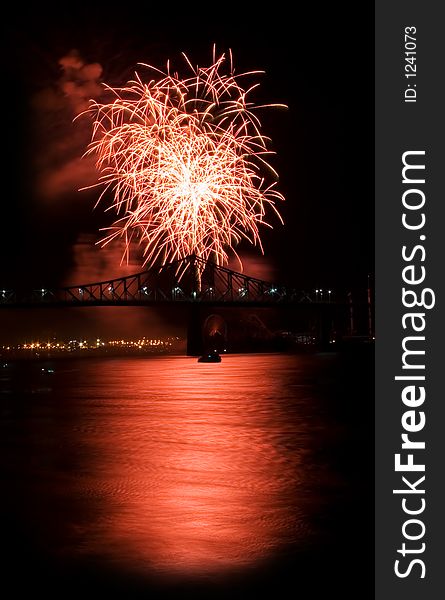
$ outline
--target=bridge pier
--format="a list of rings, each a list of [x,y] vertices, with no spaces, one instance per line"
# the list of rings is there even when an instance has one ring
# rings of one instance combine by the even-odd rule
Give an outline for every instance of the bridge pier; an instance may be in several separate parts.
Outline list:
[[[202,317],[200,308],[197,303],[193,303],[189,306],[187,329],[187,356],[202,356],[204,349],[202,327]]]

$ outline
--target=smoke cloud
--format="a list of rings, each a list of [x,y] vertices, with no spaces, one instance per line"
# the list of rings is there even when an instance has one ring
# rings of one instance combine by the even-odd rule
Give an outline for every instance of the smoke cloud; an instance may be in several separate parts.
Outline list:
[[[74,266],[69,274],[65,285],[82,284],[106,280],[134,274],[142,270],[140,260],[138,260],[140,254],[138,246],[135,244],[131,245],[128,264],[122,261],[124,246],[118,243],[110,244],[106,246],[102,247],[96,243],[97,239],[94,235],[88,234],[80,234],[76,243],[73,248]]]
[[[261,254],[244,253],[240,253],[240,257],[242,262],[242,270],[243,274],[272,283],[277,283],[277,273],[273,263],[265,256]],[[228,267],[233,270],[239,272],[241,271],[239,261],[232,256],[229,261]]]
[[[34,157],[34,170],[36,178],[36,191],[41,199],[52,202],[70,197],[79,201],[78,189],[94,184],[97,180],[97,175],[92,157],[81,159],[90,140],[91,132],[91,118],[87,115],[80,114],[88,108],[90,99],[98,99],[104,91],[101,85],[102,66],[98,63],[86,63],[77,50],[72,50],[58,61],[61,71],[60,77],[54,84],[41,90],[33,97],[32,106],[34,112],[35,134],[38,149]]]

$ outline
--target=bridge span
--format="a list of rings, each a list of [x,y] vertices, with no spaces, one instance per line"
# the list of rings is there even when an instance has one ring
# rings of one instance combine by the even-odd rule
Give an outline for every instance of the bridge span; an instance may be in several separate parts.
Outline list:
[[[154,267],[133,275],[97,282],[64,287],[42,287],[30,290],[16,290],[0,287],[0,309],[15,308],[52,308],[106,306],[167,306],[180,305],[188,307],[188,353],[192,355],[201,354],[203,345],[201,330],[208,309],[223,308],[264,308],[268,307],[296,309],[305,307],[318,315],[320,334],[323,341],[329,334],[327,330],[335,310],[345,306],[345,302],[339,302],[332,290],[319,290],[308,292],[254,278],[192,255],[159,267]]]

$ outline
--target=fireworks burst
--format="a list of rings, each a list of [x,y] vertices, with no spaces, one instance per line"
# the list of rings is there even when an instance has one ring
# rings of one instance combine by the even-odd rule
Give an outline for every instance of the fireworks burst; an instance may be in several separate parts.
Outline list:
[[[104,187],[98,201],[112,196],[107,209],[117,213],[117,219],[101,241],[104,245],[117,238],[124,238],[127,258],[132,240],[137,239],[144,249],[145,264],[165,263],[194,254],[206,260],[211,258],[218,264],[227,264],[230,251],[240,260],[235,249],[243,238],[262,249],[259,231],[259,225],[271,226],[265,220],[266,208],[270,208],[281,218],[275,206],[276,201],[285,199],[275,188],[277,175],[267,161],[269,139],[263,135],[256,111],[265,106],[256,106],[247,98],[258,83],[245,90],[239,81],[258,72],[235,75],[230,54],[228,75],[221,72],[226,60],[224,54],[217,58],[214,51],[212,64],[206,68],[194,67],[184,54],[191,76],[184,79],[171,72],[169,62],[165,73],[148,65],[141,65],[156,75],[146,84],[136,72],[135,79],[122,88],[106,88],[113,98],[109,103],[102,104],[92,101],[89,111],[94,117],[93,135],[87,154],[97,154],[97,167],[101,174],[98,185]],[[266,183],[266,175],[273,179],[271,184]]]

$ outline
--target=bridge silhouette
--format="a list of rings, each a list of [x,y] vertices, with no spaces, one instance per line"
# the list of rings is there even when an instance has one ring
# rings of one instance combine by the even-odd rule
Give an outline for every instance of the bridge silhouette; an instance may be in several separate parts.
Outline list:
[[[136,274],[98,282],[65,287],[43,287],[31,290],[0,289],[0,308],[45,308],[108,306],[151,306],[184,305],[189,306],[188,341],[188,353],[192,355],[200,354],[203,350],[202,335],[203,308],[234,307],[293,307],[310,306],[317,311],[320,321],[321,337],[326,338],[326,320],[332,317],[332,309],[339,304],[330,290],[324,297],[321,291],[307,292],[261,280],[202,259],[193,254],[182,259],[157,267],[153,267]]]

